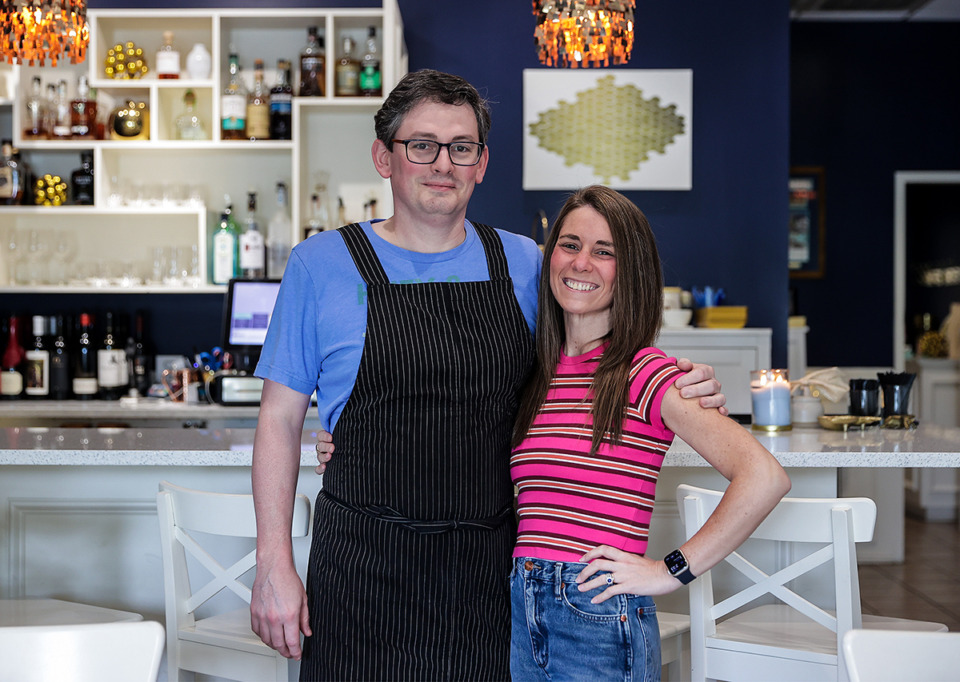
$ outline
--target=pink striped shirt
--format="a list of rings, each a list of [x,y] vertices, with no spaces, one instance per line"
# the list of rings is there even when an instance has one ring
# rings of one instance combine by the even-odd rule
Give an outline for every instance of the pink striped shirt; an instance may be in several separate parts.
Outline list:
[[[635,357],[631,368],[629,402],[621,444],[615,446],[604,440],[595,456],[589,456],[592,433],[591,401],[588,393],[593,375],[606,344],[577,358],[562,355],[546,397],[524,441],[511,453],[511,475],[519,490],[519,533],[514,556],[576,562],[587,550],[604,543],[636,554],[645,553],[658,476],[665,453],[675,436],[661,421],[662,397],[681,373],[674,360],[655,348],[642,349]]]

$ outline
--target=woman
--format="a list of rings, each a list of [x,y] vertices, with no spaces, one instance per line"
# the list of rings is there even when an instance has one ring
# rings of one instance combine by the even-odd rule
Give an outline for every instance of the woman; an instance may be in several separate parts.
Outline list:
[[[512,577],[512,637],[511,674],[515,680],[558,679],[660,679],[659,638],[653,596],[669,593],[715,565],[749,535],[789,489],[789,478],[776,460],[744,428],[713,410],[681,397],[673,382],[682,374],[675,362],[653,347],[662,318],[662,277],[654,236],[643,213],[621,194],[599,185],[576,191],[563,206],[545,247],[545,265],[541,277],[536,334],[538,365],[522,401],[515,432],[511,468],[519,493],[520,523]],[[675,433],[680,436],[731,482],[721,504],[700,531],[664,561],[644,556],[658,472]]]

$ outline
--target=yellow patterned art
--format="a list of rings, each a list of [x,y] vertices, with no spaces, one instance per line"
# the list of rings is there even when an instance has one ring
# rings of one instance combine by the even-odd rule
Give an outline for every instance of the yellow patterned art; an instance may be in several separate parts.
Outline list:
[[[687,189],[691,188],[691,127],[692,73],[688,70],[621,70],[589,73],[528,70],[524,72],[524,189],[572,189],[596,182],[620,189]]]

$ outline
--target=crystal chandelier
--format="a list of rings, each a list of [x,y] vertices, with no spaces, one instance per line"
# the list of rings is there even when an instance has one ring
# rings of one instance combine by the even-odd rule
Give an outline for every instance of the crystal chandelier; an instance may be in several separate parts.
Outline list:
[[[37,62],[42,67],[48,58],[55,67],[60,59],[68,58],[74,64],[84,60],[90,33],[86,21],[86,0],[0,0],[0,56],[8,62],[33,65]]]
[[[547,66],[582,67],[596,67],[614,65],[625,64],[629,61],[633,44],[633,14],[635,6],[635,0],[533,0],[533,10],[537,18],[535,37],[539,60]]]

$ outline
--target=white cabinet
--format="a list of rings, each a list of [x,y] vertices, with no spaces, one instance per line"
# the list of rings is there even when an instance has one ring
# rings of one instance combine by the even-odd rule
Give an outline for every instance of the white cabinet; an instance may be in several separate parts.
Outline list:
[[[772,330],[767,328],[719,329],[704,328],[672,329],[664,328],[660,333],[657,344],[660,349],[675,357],[685,357],[695,362],[713,365],[727,400],[727,407],[732,415],[748,415],[752,413],[749,385],[749,371],[771,367],[771,340]]]
[[[384,93],[388,93],[408,68],[397,0],[385,0],[379,8],[333,8],[186,10],[89,10],[91,41],[85,63],[51,68],[0,65],[0,136],[12,138],[37,175],[57,174],[66,179],[80,164],[80,151],[93,150],[95,177],[95,205],[54,207],[0,206],[0,236],[5,246],[0,291],[96,291],[102,284],[114,291],[218,291],[223,288],[208,284],[208,238],[229,194],[239,223],[246,217],[246,192],[258,192],[258,219],[263,231],[276,208],[276,182],[288,184],[294,244],[302,239],[314,188],[325,179],[332,222],[362,220],[364,203],[375,198],[378,217],[393,213],[389,184],[376,173],[370,157],[374,115],[383,99],[333,96],[334,65],[344,35],[363,47],[369,26],[377,27]],[[296,93],[299,54],[312,25],[325,40],[327,94],[322,97],[293,97],[291,141],[220,140],[220,93],[229,78],[229,52],[236,49],[245,80],[252,85],[254,58],[265,61],[265,86],[275,84],[277,59],[289,59]],[[96,90],[101,120],[129,98],[146,103],[149,114],[149,140],[35,140],[22,138],[23,103],[36,74],[45,84],[65,79],[72,99],[81,73]],[[142,49],[152,70],[143,79],[111,80],[104,75],[104,60],[109,47],[129,40]],[[174,122],[188,88],[195,92],[198,109],[211,140],[176,141]],[[197,279],[191,287],[155,278],[157,249],[175,249]],[[155,77],[155,55],[168,29],[181,56],[181,79],[161,80]],[[39,239],[50,270],[60,265],[69,271],[68,282],[48,275],[41,284],[26,260],[37,257],[25,244],[31,237]],[[213,57],[209,79],[188,80],[184,60],[195,43],[202,43]],[[59,264],[49,260],[59,247],[65,262]],[[144,283],[127,286],[133,277]]]

